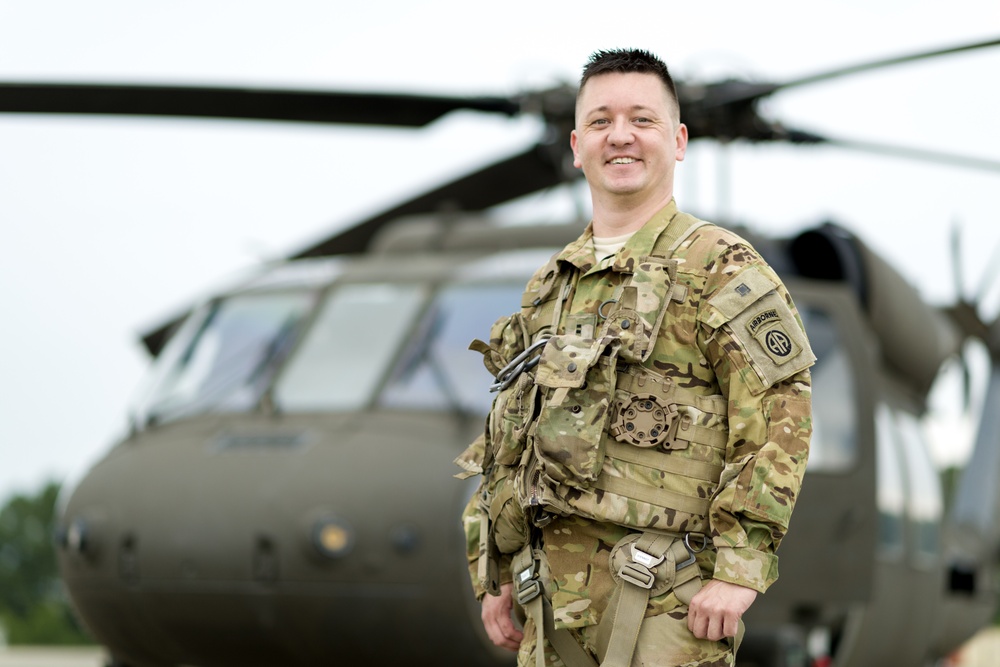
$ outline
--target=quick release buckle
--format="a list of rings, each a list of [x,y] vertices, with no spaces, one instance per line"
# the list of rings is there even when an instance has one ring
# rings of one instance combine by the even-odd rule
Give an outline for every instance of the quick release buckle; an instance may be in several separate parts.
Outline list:
[[[530,564],[524,569],[517,573],[515,577],[516,591],[516,597],[519,604],[523,606],[540,595],[542,591],[541,584],[537,577],[536,562],[533,558]]]
[[[645,552],[637,548],[635,542],[630,544],[631,558],[633,562],[640,564],[648,568],[651,568],[657,566],[665,560],[665,556],[655,556]]]
[[[549,337],[544,337],[535,342],[518,355],[502,369],[496,376],[496,381],[490,386],[490,392],[495,392],[504,390],[525,371],[535,367],[540,362],[540,355],[532,358],[533,354],[548,342]]]
[[[640,588],[651,589],[655,580],[655,574],[650,570],[666,560],[664,556],[655,556],[636,548],[634,541],[630,545],[630,560],[625,562],[617,572],[620,578]]]

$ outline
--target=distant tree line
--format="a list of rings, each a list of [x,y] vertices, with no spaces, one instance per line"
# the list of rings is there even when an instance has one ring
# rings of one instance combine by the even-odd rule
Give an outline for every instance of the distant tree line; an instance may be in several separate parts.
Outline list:
[[[53,537],[56,523],[56,500],[59,490],[59,484],[49,482],[35,495],[13,495],[0,510],[0,645],[4,639],[10,644],[80,644],[93,643],[74,617],[63,585],[58,575]]]

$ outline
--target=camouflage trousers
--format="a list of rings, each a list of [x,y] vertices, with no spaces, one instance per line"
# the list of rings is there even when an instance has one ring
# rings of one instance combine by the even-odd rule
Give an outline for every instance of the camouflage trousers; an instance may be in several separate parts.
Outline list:
[[[686,607],[680,607],[673,611],[645,618],[641,626],[632,662],[630,667],[734,667],[735,659],[730,641],[714,641],[695,638],[688,629]],[[529,618],[524,624],[524,635],[517,658],[517,667],[535,667],[535,653],[537,642],[537,634],[533,623]],[[594,625],[570,630],[577,640],[595,660],[599,662],[594,647],[598,626]],[[567,667],[546,639],[544,643],[545,664],[550,667]]]

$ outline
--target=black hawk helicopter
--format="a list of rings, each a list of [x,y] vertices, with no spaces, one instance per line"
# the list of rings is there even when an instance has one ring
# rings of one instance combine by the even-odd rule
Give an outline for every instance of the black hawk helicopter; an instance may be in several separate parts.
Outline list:
[[[506,228],[484,220],[485,209],[578,178],[567,149],[576,92],[567,86],[510,97],[453,97],[316,91],[0,82],[0,112],[183,116],[422,127],[455,110],[540,117],[547,128],[535,146],[368,218],[265,269],[247,282],[218,293],[142,337],[154,363],[131,420],[132,429],[63,498],[57,538],[60,571],[78,614],[118,667],[434,663],[490,666],[513,662],[486,640],[468,581],[459,514],[474,486],[452,480],[453,459],[482,428],[491,379],[466,347],[500,315],[517,309],[525,279],[585,224]],[[751,610],[739,665],[799,665],[826,660],[839,667],[924,664],[953,650],[991,620],[998,603],[995,583],[1000,549],[1000,428],[994,409],[1000,402],[1000,324],[982,322],[973,303],[961,299],[950,309],[933,308],[888,264],[845,229],[830,222],[788,238],[768,238],[740,229],[783,276],[803,315],[816,353],[813,451],[793,530],[783,544],[781,579]],[[694,140],[819,143],[1000,172],[1000,162],[828,137],[788,127],[758,114],[758,102],[772,94],[861,72],[1000,44],[995,40],[848,67],[779,84],[677,82],[682,114]],[[994,362],[975,450],[953,498],[947,505],[919,426],[938,369],[972,337],[985,343]]]

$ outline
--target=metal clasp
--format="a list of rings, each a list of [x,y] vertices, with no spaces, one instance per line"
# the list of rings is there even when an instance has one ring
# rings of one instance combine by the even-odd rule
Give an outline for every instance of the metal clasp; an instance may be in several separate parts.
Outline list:
[[[598,308],[598,314],[601,320],[606,320],[609,314],[604,312],[607,306],[612,306],[617,303],[618,299],[608,299],[600,304]]]
[[[699,546],[696,548],[691,545],[690,537],[695,533],[685,533],[683,540],[683,544],[689,555],[687,559],[676,566],[676,570],[680,570],[696,562],[696,555],[701,553],[708,547],[708,538],[703,534],[698,534],[701,540]]]
[[[490,392],[495,392],[504,390],[525,371],[535,367],[540,362],[540,355],[536,357],[531,358],[534,353],[548,342],[549,337],[544,337],[534,343],[518,355],[501,370],[496,377],[496,382],[491,385]]]
[[[651,568],[657,566],[665,560],[665,556],[655,556],[645,552],[637,548],[634,542],[630,544],[631,560],[646,567]]]

